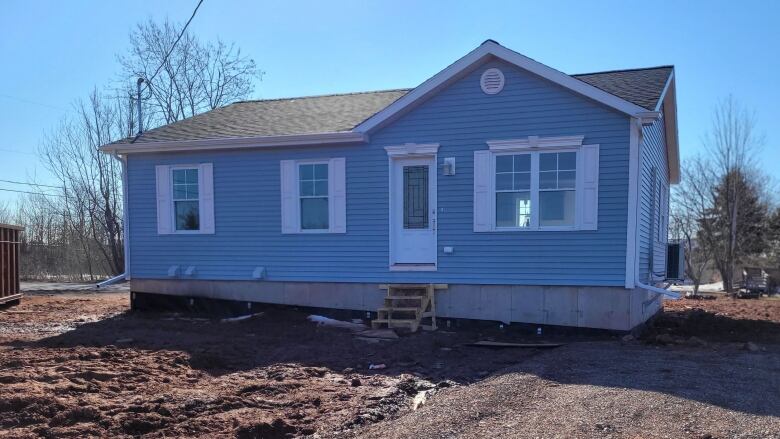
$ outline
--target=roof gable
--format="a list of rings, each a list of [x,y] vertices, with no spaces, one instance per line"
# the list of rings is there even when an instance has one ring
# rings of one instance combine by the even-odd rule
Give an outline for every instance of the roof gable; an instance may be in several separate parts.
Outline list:
[[[630,116],[635,117],[642,117],[647,115],[648,111],[653,111],[631,102],[591,84],[586,80],[582,80],[563,73],[516,52],[510,50],[492,40],[488,40],[481,45],[391,104],[355,127],[356,131],[368,133],[394,119],[401,113],[440,90],[459,78],[466,72],[490,58],[494,57],[532,73]]]

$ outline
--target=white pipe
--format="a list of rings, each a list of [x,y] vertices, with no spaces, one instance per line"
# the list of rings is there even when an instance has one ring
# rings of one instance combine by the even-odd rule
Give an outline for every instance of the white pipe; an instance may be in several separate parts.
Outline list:
[[[673,292],[666,289],[656,287],[645,284],[636,279],[635,283],[637,287],[639,287],[665,296],[672,299],[678,299],[682,296],[678,293]]]
[[[114,284],[122,280],[129,280],[129,263],[130,255],[129,251],[130,247],[129,232],[128,196],[126,156],[120,158],[116,153],[110,155],[116,160],[120,161],[122,172],[123,200],[123,232],[124,272],[118,275],[104,281],[96,284],[95,288],[98,289]]]

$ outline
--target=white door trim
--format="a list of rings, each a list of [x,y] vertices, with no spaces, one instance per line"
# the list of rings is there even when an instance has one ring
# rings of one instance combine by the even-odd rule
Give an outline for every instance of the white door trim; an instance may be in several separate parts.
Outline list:
[[[438,266],[438,222],[436,217],[438,212],[437,195],[437,176],[438,165],[437,156],[438,144],[405,144],[405,145],[385,148],[388,153],[388,172],[389,176],[388,183],[388,227],[389,255],[389,271],[436,271]],[[433,211],[433,229],[435,245],[433,264],[395,264],[395,256],[393,206],[396,195],[393,190],[395,182],[394,174],[395,160],[402,159],[413,159],[416,158],[426,158],[431,160],[431,170],[429,177],[430,206]]]

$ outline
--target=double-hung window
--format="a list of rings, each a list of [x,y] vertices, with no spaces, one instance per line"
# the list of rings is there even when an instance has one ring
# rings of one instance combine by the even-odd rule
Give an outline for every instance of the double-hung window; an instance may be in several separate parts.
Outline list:
[[[174,212],[175,222],[175,230],[180,231],[196,231],[200,229],[200,213],[198,172],[198,168],[172,168],[172,183]]]
[[[576,191],[576,177],[577,161],[576,152],[556,152],[552,153],[539,153],[539,227],[558,226],[566,226],[570,227],[575,225]]]
[[[213,166],[211,163],[192,164],[158,165],[155,168],[156,178],[157,224],[158,234],[215,234]]]
[[[531,223],[531,154],[513,154],[495,156],[495,189],[496,227],[515,227],[519,228],[530,227]]]
[[[572,151],[564,152],[536,152],[513,154],[496,154],[494,167],[495,171],[495,225],[496,229],[509,228],[528,229],[573,227],[575,223],[577,167],[577,152]]]
[[[281,194],[281,232],[285,234],[308,233],[346,233],[346,165],[345,158],[331,158],[326,159],[280,160]]]
[[[302,163],[298,165],[299,197],[300,198],[299,205],[300,225],[302,230],[329,230],[328,173],[328,162],[322,163]]]
[[[474,230],[478,232],[502,231],[565,230],[596,230],[598,213],[599,145],[581,145],[583,136],[565,136],[556,138],[530,138],[526,140],[489,141],[490,150],[474,151]]]

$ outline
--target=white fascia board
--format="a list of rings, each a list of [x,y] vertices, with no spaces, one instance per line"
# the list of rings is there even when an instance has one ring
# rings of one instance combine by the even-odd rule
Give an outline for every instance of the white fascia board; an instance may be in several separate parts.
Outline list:
[[[587,97],[632,117],[640,113],[647,113],[646,109],[602,90],[589,84],[504,47],[492,41],[487,41],[457,61],[424,82],[420,85],[356,127],[355,131],[368,132],[386,122],[412,104],[434,92],[460,74],[489,56],[493,56]]]
[[[332,133],[321,133],[297,135],[267,136],[236,138],[225,138],[184,141],[168,141],[137,143],[107,144],[99,148],[102,152],[124,154],[158,152],[181,151],[216,150],[227,149],[262,148],[292,146],[330,145],[337,144],[362,144],[368,142],[368,137],[365,133],[353,132],[334,132]]]

